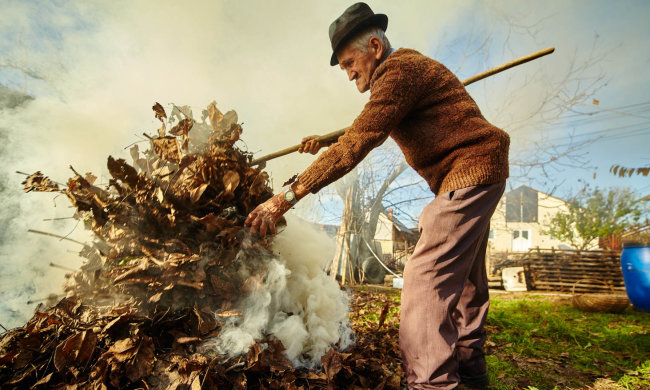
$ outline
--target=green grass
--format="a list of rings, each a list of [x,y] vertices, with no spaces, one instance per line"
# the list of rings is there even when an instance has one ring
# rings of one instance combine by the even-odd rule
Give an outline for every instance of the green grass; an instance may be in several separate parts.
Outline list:
[[[620,314],[582,312],[573,307],[569,299],[529,293],[493,295],[486,325],[488,336],[486,344],[487,361],[492,389],[504,390],[517,389],[535,390],[556,389],[626,389],[631,390],[650,389],[650,313],[639,312],[630,307]],[[358,289],[363,297],[352,306],[351,319],[360,329],[375,329],[384,302],[390,302],[391,306],[386,321],[386,326],[399,327],[399,293],[389,289],[381,290]]]
[[[628,389],[642,389],[640,388],[650,389],[650,360],[646,360],[643,364],[637,367],[636,370],[627,373],[620,378],[618,382],[623,388]]]
[[[493,389],[514,389],[529,386],[540,389],[567,388],[583,388],[601,377],[619,383],[620,388],[639,389],[650,389],[650,314],[638,312],[630,308],[621,314],[597,313],[584,313],[572,307],[568,301],[560,301],[537,295],[528,295],[518,299],[493,298],[486,326],[488,330],[487,358]],[[635,374],[626,376],[626,372]]]

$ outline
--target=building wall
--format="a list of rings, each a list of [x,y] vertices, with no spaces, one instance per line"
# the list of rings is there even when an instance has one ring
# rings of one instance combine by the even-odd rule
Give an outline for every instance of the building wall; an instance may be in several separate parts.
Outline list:
[[[377,240],[393,240],[393,222],[386,217],[381,213],[378,220],[374,238]]]
[[[543,233],[552,217],[560,210],[567,210],[566,203],[562,200],[537,191],[538,211],[538,222],[506,222],[506,208],[505,195],[501,200],[491,220],[490,249],[496,252],[513,251],[513,230],[522,231],[527,230],[530,238],[530,247],[551,248],[569,248],[570,244],[553,238]]]

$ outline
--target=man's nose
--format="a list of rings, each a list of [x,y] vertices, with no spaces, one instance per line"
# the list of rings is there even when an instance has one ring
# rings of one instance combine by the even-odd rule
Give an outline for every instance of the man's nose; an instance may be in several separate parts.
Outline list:
[[[355,79],[358,73],[352,70],[347,70],[348,75],[349,79],[349,81],[351,81]]]

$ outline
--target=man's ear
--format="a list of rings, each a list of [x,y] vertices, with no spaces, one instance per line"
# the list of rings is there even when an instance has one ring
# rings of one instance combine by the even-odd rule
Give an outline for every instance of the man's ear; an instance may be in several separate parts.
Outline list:
[[[373,53],[376,59],[376,60],[380,60],[382,58],[384,49],[382,41],[377,37],[373,36],[370,40],[369,43],[370,49]]]

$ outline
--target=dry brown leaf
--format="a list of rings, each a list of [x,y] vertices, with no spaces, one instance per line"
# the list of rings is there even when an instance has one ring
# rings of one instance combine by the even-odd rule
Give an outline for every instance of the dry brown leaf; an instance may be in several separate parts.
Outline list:
[[[192,127],[194,123],[193,119],[187,118],[182,120],[170,130],[170,133],[177,136],[186,135],[188,134]]]
[[[142,336],[135,355],[130,363],[126,367],[126,373],[131,382],[134,383],[150,374],[153,368],[155,362],[154,347],[152,339],[146,336]]]
[[[209,185],[208,183],[204,183],[199,186],[195,188],[193,188],[190,192],[190,201],[193,203],[197,203]]]
[[[197,343],[202,341],[203,340],[199,337],[192,337],[187,336],[183,337],[179,337],[174,340],[179,344]]]
[[[120,180],[131,188],[135,188],[138,182],[138,174],[136,170],[132,167],[126,163],[125,159],[118,159],[116,160],[111,156],[108,157],[107,167],[111,175],[115,178]]]
[[[222,178],[223,185],[224,183],[225,192],[229,194],[233,193],[238,186],[240,182],[240,176],[235,170],[229,170],[225,172]]]
[[[197,222],[204,224],[207,231],[212,232],[220,231],[227,227],[232,226],[232,223],[227,219],[222,217],[216,216],[212,213],[204,216],[200,218],[192,216],[192,219]]]
[[[259,172],[255,177],[251,185],[249,190],[252,196],[257,196],[261,195],[266,192],[267,188],[268,174],[265,172]]]
[[[191,383],[190,390],[201,390],[202,388],[201,384],[200,375],[197,374]]]
[[[342,361],[340,353],[331,348],[321,359],[324,371],[326,375],[329,382],[333,380],[336,375],[340,372],[343,367]]]
[[[383,326],[387,315],[390,308],[390,302],[386,302],[383,307],[379,317],[377,329],[379,329]]]
[[[284,187],[291,184],[295,182],[298,177],[299,174],[296,174],[282,184],[282,187]]]
[[[187,118],[182,120],[175,126],[170,130],[170,133],[177,136],[181,136],[181,148],[185,153],[189,153],[189,133],[194,123],[193,119]]]
[[[244,314],[240,311],[232,310],[224,310],[217,313],[216,312],[216,316],[224,318],[236,316],[241,316]]]
[[[200,334],[205,335],[217,327],[218,325],[214,316],[208,315],[199,311],[195,305],[192,312],[193,316],[192,315],[192,320]]]
[[[159,137],[151,140],[155,154],[162,160],[167,161],[178,163],[181,161],[181,152],[179,147],[177,138],[172,136],[168,136],[164,137]]]
[[[90,172],[87,172],[84,177],[85,180],[91,185],[93,185],[95,182],[97,178],[98,177],[94,175]]]
[[[57,346],[54,355],[54,364],[58,372],[62,372],[68,367],[72,365],[84,366],[90,359],[95,349],[97,337],[93,332],[84,331],[69,337]]]
[[[166,120],[167,116],[164,109],[160,103],[156,102],[152,108],[153,109],[155,113],[155,117],[161,121],[162,123],[164,118],[165,118]]]
[[[220,131],[226,131],[230,129],[232,125],[237,124],[238,118],[237,113],[233,110],[231,110],[224,114],[222,120],[220,121],[219,128]]]
[[[166,126],[164,122],[163,122],[157,132],[159,137],[164,137],[166,134]]]
[[[258,362],[259,357],[262,351],[262,349],[259,343],[255,343],[249,350],[247,354],[246,359],[248,367],[250,367],[254,364]]]
[[[32,389],[36,389],[42,386],[45,388],[47,388],[42,385],[46,385],[49,384],[51,380],[54,373],[52,372],[51,372],[35,383],[32,387]]]
[[[156,303],[159,302],[162,296],[163,292],[159,292],[154,294],[148,299],[148,302],[152,303]]]
[[[24,186],[24,192],[26,193],[31,191],[46,192],[55,192],[60,190],[58,185],[39,171],[36,172],[25,179],[22,183]]]
[[[208,113],[208,117],[213,130],[218,132],[219,128],[219,125],[222,120],[224,116],[221,112],[217,109],[215,100],[213,102],[208,105],[207,109]]]

